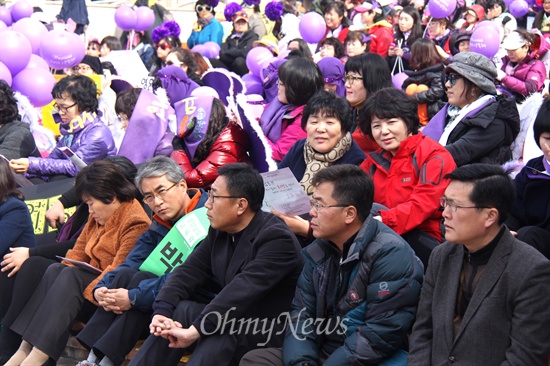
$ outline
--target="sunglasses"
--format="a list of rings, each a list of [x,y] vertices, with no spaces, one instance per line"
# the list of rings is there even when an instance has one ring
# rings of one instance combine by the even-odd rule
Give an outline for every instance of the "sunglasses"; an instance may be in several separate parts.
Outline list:
[[[197,5],[195,9],[197,13],[203,12],[201,11],[205,10],[209,12],[210,12],[214,9],[211,6],[207,5]]]
[[[449,83],[449,84],[451,87],[455,85],[458,79],[462,78],[462,76],[458,74],[454,73],[452,73],[445,76],[445,84]]]
[[[169,45],[165,43],[162,43],[158,45],[157,47],[158,48],[156,49],[161,48],[162,50],[171,49],[170,45]]]
[[[173,65],[178,66],[182,66],[183,64],[184,63],[175,64],[175,63],[171,61],[167,61],[166,64],[167,66],[171,66]]]

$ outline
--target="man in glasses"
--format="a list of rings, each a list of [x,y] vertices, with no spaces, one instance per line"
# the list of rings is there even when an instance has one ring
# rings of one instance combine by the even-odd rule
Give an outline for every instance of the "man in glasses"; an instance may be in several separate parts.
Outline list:
[[[284,222],[272,214],[261,210],[264,193],[264,184],[261,175],[245,162],[222,166],[218,171],[219,176],[213,184],[205,205],[211,226],[208,235],[183,264],[176,268],[168,281],[164,284],[153,305],[153,317],[150,327],[151,334],[129,365],[177,365],[186,348],[194,350],[187,365],[236,365],[244,353],[260,346],[281,346],[285,321],[277,322],[278,317],[289,310],[298,277],[303,264],[297,239]],[[204,290],[208,289],[217,294],[210,302],[196,298],[198,289]]]
[[[423,286],[416,320],[410,340],[409,366],[445,365],[449,364],[494,366],[501,365],[547,365],[550,348],[550,262],[534,248],[515,239],[503,223],[510,214],[515,197],[514,182],[500,166],[488,164],[464,165],[445,177],[452,180],[441,199],[447,242],[435,248],[432,253]]]
[[[374,182],[359,166],[341,164],[322,169],[314,176],[312,184],[315,188],[312,195],[311,226],[316,240],[305,248],[302,253],[307,260],[299,280],[290,315],[291,324],[287,324],[287,331],[282,349],[265,349],[252,351],[242,359],[240,366],[281,365],[406,365],[406,351],[407,335],[412,326],[423,278],[423,266],[409,245],[397,234],[370,215],[374,196]]]

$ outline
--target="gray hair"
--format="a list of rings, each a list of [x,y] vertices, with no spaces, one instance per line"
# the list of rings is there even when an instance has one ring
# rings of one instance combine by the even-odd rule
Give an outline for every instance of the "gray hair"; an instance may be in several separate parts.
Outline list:
[[[142,194],[141,183],[143,179],[153,177],[161,177],[165,175],[167,179],[173,183],[177,183],[181,180],[185,180],[183,172],[180,166],[172,159],[164,156],[156,156],[142,164],[137,173],[135,180],[135,184]]]

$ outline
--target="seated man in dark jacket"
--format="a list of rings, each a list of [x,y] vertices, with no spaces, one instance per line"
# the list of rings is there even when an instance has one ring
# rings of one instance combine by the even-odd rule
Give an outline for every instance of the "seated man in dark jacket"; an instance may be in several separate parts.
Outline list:
[[[259,173],[246,163],[233,163],[219,168],[218,177],[212,185],[205,206],[208,210],[207,216],[211,225],[207,236],[183,264],[177,267],[168,281],[164,284],[153,305],[154,314],[150,327],[151,334],[132,360],[129,365],[177,365],[185,349],[194,346],[193,354],[186,365],[235,365],[246,351],[262,346],[281,347],[283,339],[284,322],[279,322],[280,315],[288,311],[303,263],[300,253],[300,245],[286,224],[274,215],[261,210],[264,193],[264,183]],[[207,304],[196,299],[196,291],[213,282],[217,285],[210,290],[218,294]]]
[[[252,47],[254,41],[258,40],[258,35],[249,29],[247,13],[237,12],[232,17],[234,29],[222,45],[219,59],[225,66],[229,70],[234,72],[240,76],[242,76],[249,72],[248,68],[246,65],[246,57],[249,51]]]
[[[241,361],[241,365],[359,365],[406,364],[407,353],[405,349],[407,334],[412,326],[423,280],[423,266],[410,247],[402,238],[382,223],[369,215],[374,198],[374,183],[357,165],[340,164],[320,170],[313,179],[314,192],[312,196],[311,223],[314,235],[317,239],[302,251],[307,261],[298,283],[282,349],[263,349],[250,352]]]
[[[163,239],[178,220],[193,210],[203,207],[207,199],[206,192],[198,189],[188,189],[181,169],[171,158],[160,156],[143,163],[136,177],[136,185],[144,196],[143,200],[155,214],[151,226],[138,240],[124,262],[114,270],[106,274],[93,290],[94,297],[100,306],[82,331],[78,334],[77,339],[91,351],[87,361],[89,365],[98,364],[103,360],[108,364],[121,365],[125,358],[126,354],[130,352],[143,334],[147,334],[147,328],[152,312],[152,305],[161,287],[170,276],[170,272],[158,276],[150,272],[139,270],[140,266]],[[169,251],[175,251],[171,247]]]

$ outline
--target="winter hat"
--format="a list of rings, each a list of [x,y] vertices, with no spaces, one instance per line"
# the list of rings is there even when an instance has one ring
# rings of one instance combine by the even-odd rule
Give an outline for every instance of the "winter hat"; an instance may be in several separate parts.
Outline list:
[[[477,21],[480,21],[484,19],[485,15],[485,12],[484,7],[478,4],[475,4],[468,8],[467,9],[467,14],[469,13],[477,18]]]
[[[336,93],[338,96],[345,97],[345,88],[344,77],[345,71],[343,63],[338,59],[334,57],[326,57],[321,59],[318,63],[318,65],[323,75],[325,84],[333,84],[337,85]]]
[[[103,74],[103,70],[100,59],[97,57],[86,55],[80,63],[81,64],[85,64],[89,66],[96,74],[101,75]]]
[[[471,52],[462,52],[453,57],[453,61],[445,70],[447,75],[451,71],[455,72],[467,79],[487,94],[496,95],[497,93],[494,81],[497,75],[497,71],[495,66],[487,57],[477,53]]]
[[[515,50],[520,48],[527,44],[529,44],[528,40],[527,40],[519,33],[515,31],[513,31],[509,33],[509,34],[505,39],[501,46],[503,48],[506,50]]]

